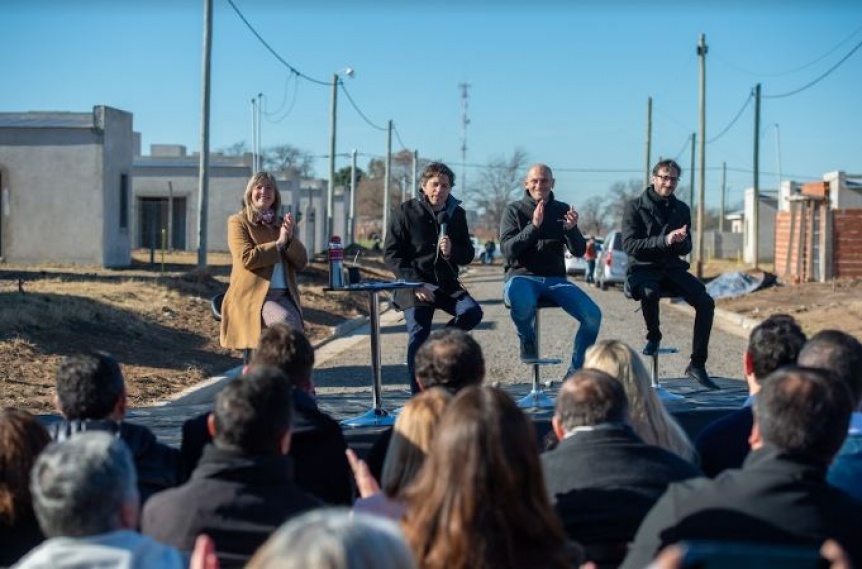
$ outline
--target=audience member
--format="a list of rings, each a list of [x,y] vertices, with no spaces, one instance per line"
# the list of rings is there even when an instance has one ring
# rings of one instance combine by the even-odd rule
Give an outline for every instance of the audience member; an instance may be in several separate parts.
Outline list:
[[[658,446],[672,452],[693,463],[698,463],[697,455],[691,442],[683,429],[665,408],[652,387],[649,373],[637,353],[629,345],[617,340],[604,340],[597,343],[587,351],[585,362],[586,367],[603,371],[620,381],[623,385],[628,403],[628,414],[629,422],[635,432],[645,443]]]
[[[45,428],[35,417],[23,411],[8,408],[0,411],[0,567],[7,567],[15,563],[25,554],[44,540],[33,510],[29,484],[30,472],[38,455],[51,441],[50,436]]]
[[[230,283],[221,305],[220,343],[223,348],[247,350],[257,346],[262,329],[280,322],[299,331],[304,331],[300,293],[295,274],[304,268],[308,261],[308,255],[296,232],[296,221],[290,211],[283,213],[281,197],[274,174],[267,172],[255,172],[248,181],[243,194],[241,210],[227,218],[227,239],[232,261]]]
[[[349,465],[345,456],[346,442],[339,423],[318,408],[315,398],[315,391],[312,375],[315,355],[313,347],[302,332],[281,324],[274,324],[261,332],[259,344],[251,362],[251,366],[272,366],[281,370],[293,386],[294,421],[289,455],[294,463],[294,478],[297,485],[329,504],[351,505],[354,497],[352,478]],[[183,423],[181,453],[184,474],[183,481],[187,479],[196,465],[206,444],[213,440],[207,429],[207,413],[203,413]]]
[[[56,374],[56,403],[63,420],[50,425],[49,430],[54,440],[61,441],[84,431],[105,431],[122,439],[131,451],[136,468],[140,499],[144,504],[153,493],[175,486],[179,481],[179,454],[176,449],[158,442],[150,428],[125,421],[127,398],[124,379],[120,365],[112,356],[104,352],[93,351],[63,358],[60,362]]]
[[[858,500],[862,502],[862,345],[856,338],[838,330],[824,330],[814,335],[804,346],[799,355],[799,364],[831,371],[835,377],[845,384],[851,390],[854,411],[851,416],[848,435],[830,468],[827,477],[831,484],[843,490]]]
[[[862,519],[862,506],[826,482],[826,470],[846,437],[852,406],[847,387],[829,377],[827,372],[813,368],[786,366],[764,378],[754,408],[754,424],[750,438],[752,451],[740,469],[726,470],[714,479],[702,478],[671,484],[641,524],[623,567],[627,569],[645,567],[663,546],[685,540],[745,541],[774,544],[819,545],[827,538],[833,538],[845,549],[855,563],[862,562],[862,544],[858,520]]]
[[[356,483],[363,497],[354,504],[354,511],[377,514],[397,520],[402,517],[404,509],[401,499],[402,492],[414,479],[424,462],[441,416],[452,397],[448,391],[440,388],[433,388],[424,391],[407,402],[399,414],[394,427],[394,433],[391,439],[384,463],[380,487],[370,489],[373,493],[369,494],[363,493],[363,483]],[[353,461],[355,477],[365,476],[367,468],[359,467],[355,455]],[[369,483],[374,484],[372,479]]]
[[[206,534],[214,541],[218,557],[223,567],[244,563],[278,526],[290,517],[321,505],[317,499],[299,489],[292,477],[292,463],[287,454],[291,444],[292,389],[285,375],[276,368],[261,366],[229,382],[217,396],[214,411],[207,422],[215,443],[207,446],[189,481],[179,487],[159,493],[145,506],[142,521],[142,532],[186,552],[192,552],[198,534]]]
[[[595,342],[601,325],[602,315],[600,309],[590,296],[567,278],[564,257],[566,251],[575,256],[583,256],[587,243],[578,226],[579,215],[575,208],[557,199],[553,191],[555,181],[551,168],[545,164],[537,163],[530,166],[524,181],[524,192],[520,199],[507,205],[502,216],[500,228],[500,247],[505,260],[504,298],[511,308],[510,312],[519,340],[521,361],[532,364],[539,356],[534,325],[539,300],[551,300],[580,323],[574,339],[568,373],[582,367],[586,349]]]
[[[481,347],[472,336],[459,329],[449,327],[433,331],[415,354],[415,373],[417,382],[422,390],[439,387],[453,394],[468,386],[481,384],[485,375],[485,363]],[[381,480],[383,466],[393,431],[391,428],[385,430],[378,436],[369,452],[367,461],[369,469],[376,480]]]
[[[31,473],[31,488],[34,509],[41,528],[48,539],[34,549],[17,564],[15,569],[185,569],[187,561],[180,552],[136,532],[140,507],[133,459],[125,443],[105,432],[86,432],[62,442],[49,445],[38,458]]]
[[[561,443],[554,450],[541,455],[544,477],[551,502],[561,519],[569,537],[584,546],[588,558],[600,567],[617,567],[625,556],[628,542],[633,538],[641,521],[670,483],[702,475],[697,467],[673,453],[659,447],[644,443],[627,424],[627,402],[623,386],[619,381],[602,371],[585,368],[572,374],[560,388],[551,427]]]
[[[748,441],[753,423],[752,405],[759,390],[761,378],[783,366],[795,364],[798,354],[806,340],[804,332],[793,317],[785,314],[777,314],[769,317],[753,328],[750,334],[747,348],[743,356],[743,372],[748,385],[749,397],[742,408],[723,417],[706,426],[695,440],[695,446],[700,456],[702,471],[711,478],[729,468],[740,468],[750,449]]]
[[[403,528],[421,569],[484,569],[514,567],[568,568],[577,567],[582,557],[580,547],[568,542],[559,519],[550,505],[542,475],[534,426],[507,394],[497,388],[472,386],[458,393],[445,411],[425,462],[416,479],[404,492],[406,508]]]
[[[258,551],[245,569],[416,569],[416,563],[400,529],[395,523],[378,517],[360,513],[351,513],[348,509],[328,508],[303,514],[280,527]]]

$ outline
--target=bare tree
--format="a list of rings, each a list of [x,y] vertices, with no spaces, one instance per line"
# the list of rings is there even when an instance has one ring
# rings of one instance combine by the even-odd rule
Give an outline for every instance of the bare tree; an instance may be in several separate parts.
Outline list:
[[[604,199],[600,196],[593,196],[583,201],[581,205],[577,207],[579,217],[578,226],[585,235],[601,235],[605,233],[607,228],[604,222]]]
[[[628,201],[638,196],[643,189],[641,180],[636,179],[632,179],[627,183],[620,181],[616,182],[610,187],[604,208],[603,220],[612,227],[621,227],[625,206]]]
[[[479,214],[483,216],[488,227],[498,231],[504,211],[509,202],[513,201],[522,186],[521,182],[527,165],[528,156],[524,150],[517,147],[509,158],[501,156],[493,158],[481,171],[478,184],[473,185],[466,198]]]
[[[288,173],[294,173],[303,178],[312,178],[314,175],[314,157],[308,152],[288,144],[284,144],[264,149],[262,153],[264,167],[270,170]]]
[[[242,156],[249,151],[246,141],[239,141],[227,147],[219,149],[218,151],[225,156]]]

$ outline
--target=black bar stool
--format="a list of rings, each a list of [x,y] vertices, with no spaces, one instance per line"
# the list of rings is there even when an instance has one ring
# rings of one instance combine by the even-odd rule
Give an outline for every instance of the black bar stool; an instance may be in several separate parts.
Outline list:
[[[556,365],[562,363],[562,360],[558,358],[543,358],[539,357],[534,360],[530,360],[525,363],[532,365],[532,382],[531,391],[516,403],[521,408],[553,408],[555,404],[553,398],[547,395],[542,388],[541,381],[541,366],[546,365]],[[534,328],[535,332],[537,355],[541,353],[540,334],[540,315],[542,309],[551,308],[560,308],[557,303],[547,298],[540,297],[537,303]],[[512,309],[507,299],[503,299],[507,308]]]
[[[678,348],[674,347],[660,347],[654,354],[644,354],[652,358],[651,386],[660,400],[664,402],[677,402],[682,401],[686,398],[682,396],[671,392],[661,385],[659,375],[659,356],[662,354],[675,354],[679,352]],[[676,290],[668,289],[662,289],[660,293],[660,298],[674,298],[680,296]],[[624,293],[626,297],[638,301],[641,300],[633,294],[629,284],[628,278],[624,283]]]

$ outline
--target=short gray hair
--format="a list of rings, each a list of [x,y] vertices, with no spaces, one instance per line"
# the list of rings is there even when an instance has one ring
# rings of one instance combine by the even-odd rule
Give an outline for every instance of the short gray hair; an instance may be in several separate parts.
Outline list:
[[[353,512],[345,508],[325,508],[312,511],[293,519],[280,527],[258,551],[245,569],[304,569],[310,567],[317,569],[417,569],[414,557],[398,525],[390,520],[372,515]]]
[[[83,432],[70,439],[51,444],[41,453],[32,470],[30,483],[34,509],[40,526],[47,537],[81,537],[111,532],[121,527],[120,513],[124,504],[138,501],[137,478],[132,456],[125,443],[106,432]]]

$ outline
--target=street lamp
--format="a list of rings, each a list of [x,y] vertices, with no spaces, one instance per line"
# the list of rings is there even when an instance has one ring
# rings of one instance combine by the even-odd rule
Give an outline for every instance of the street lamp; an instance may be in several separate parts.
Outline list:
[[[337,99],[337,90],[340,79],[338,73],[333,73],[332,82],[331,109],[330,108],[331,122],[330,151],[329,156],[329,179],[326,205],[327,223],[327,232],[328,238],[332,236],[334,224],[333,207],[335,176],[336,133]],[[346,67],[342,72],[347,76],[352,78],[356,72],[350,67]]]

